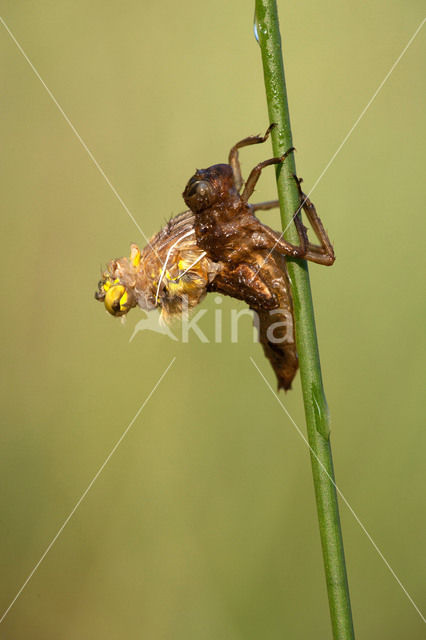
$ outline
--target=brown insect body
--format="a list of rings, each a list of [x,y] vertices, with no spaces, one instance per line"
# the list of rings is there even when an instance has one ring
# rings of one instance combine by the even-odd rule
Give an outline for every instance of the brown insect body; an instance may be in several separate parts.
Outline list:
[[[265,229],[269,229],[256,218],[251,207],[241,196],[237,190],[231,165],[221,164],[197,172],[189,181],[183,194],[186,203],[194,212],[194,226],[197,244],[211,259],[224,263],[220,271],[210,285],[210,289],[245,301],[257,313],[255,317],[261,344],[277,375],[278,388],[289,389],[298,365],[293,326],[292,304],[285,259],[272,248],[270,238],[265,236]],[[210,190],[205,186],[202,198],[197,197],[197,186],[209,184]],[[274,335],[268,336],[274,325],[275,329]],[[279,310],[278,314],[271,314],[271,310]]]
[[[277,377],[278,388],[289,389],[298,367],[298,361],[294,333],[292,300],[285,259],[276,253],[267,256],[266,251],[252,253],[249,260],[235,267],[230,264],[225,264],[209,286],[209,291],[215,291],[245,301],[255,313],[254,320],[265,355],[269,359]]]
[[[112,315],[124,315],[132,307],[138,305],[146,310],[161,307],[163,318],[168,321],[197,305],[210,290],[245,301],[254,312],[261,344],[276,373],[279,388],[289,389],[298,367],[294,333],[292,300],[285,256],[307,259],[322,264],[331,265],[334,261],[334,251],[313,205],[300,189],[301,181],[296,178],[300,193],[301,204],[321,245],[314,245],[308,239],[306,229],[296,213],[293,219],[299,236],[300,245],[289,244],[279,234],[260,222],[255,215],[255,210],[268,210],[279,205],[278,201],[255,204],[247,204],[263,168],[270,165],[282,163],[287,155],[262,162],[255,167],[244,185],[239,164],[238,151],[241,147],[264,142],[269,134],[272,124],[264,136],[251,136],[242,140],[233,147],[229,155],[229,164],[221,164],[197,171],[187,184],[183,196],[189,210],[175,217],[153,238],[142,252],[133,244],[130,257],[111,261],[99,284],[96,298],[103,301]]]

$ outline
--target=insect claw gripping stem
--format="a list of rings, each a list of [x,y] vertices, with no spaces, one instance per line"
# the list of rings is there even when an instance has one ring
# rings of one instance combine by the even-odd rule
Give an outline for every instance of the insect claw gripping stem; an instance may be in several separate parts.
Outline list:
[[[276,123],[271,123],[263,136],[259,135],[249,136],[236,143],[231,149],[228,158],[228,163],[232,168],[234,178],[235,186],[238,192],[240,191],[244,181],[242,177],[239,159],[239,149],[251,145],[264,143],[268,138],[271,132],[277,125]]]
[[[255,187],[263,169],[268,166],[275,164],[282,164],[289,155],[294,149],[294,147],[290,147],[282,156],[269,159],[260,163],[253,168],[245,184],[244,190],[241,195],[242,200],[247,203],[254,191]]]
[[[296,149],[296,148],[292,146],[285,152],[283,156],[281,156],[281,161],[284,162],[286,158],[287,158],[289,154],[297,150]]]

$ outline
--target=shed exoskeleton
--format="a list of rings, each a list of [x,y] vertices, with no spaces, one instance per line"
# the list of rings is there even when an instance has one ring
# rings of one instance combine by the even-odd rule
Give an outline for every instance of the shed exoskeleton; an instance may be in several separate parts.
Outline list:
[[[313,204],[301,190],[301,180],[294,176],[300,192],[300,207],[293,217],[300,243],[296,246],[284,240],[283,235],[262,223],[254,214],[260,210],[269,210],[280,205],[277,200],[250,205],[249,200],[264,167],[284,162],[291,149],[284,156],[267,160],[256,165],[244,184],[239,161],[239,148],[265,142],[274,125],[270,125],[264,136],[252,136],[245,138],[232,147],[227,164],[220,164],[196,171],[187,184],[182,196],[189,210],[172,218],[166,226],[152,238],[142,252],[135,244],[131,245],[130,256],[110,261],[102,276],[95,297],[104,302],[106,308],[113,316],[124,316],[132,307],[139,306],[147,311],[160,307],[162,318],[167,322],[193,308],[211,291],[230,296],[245,301],[254,312],[261,344],[276,373],[279,388],[289,389],[298,367],[293,322],[293,310],[290,285],[286,265],[286,257],[304,259],[330,266],[335,260],[333,248]],[[298,214],[299,209],[303,209],[319,242],[315,245],[309,241],[307,231]]]

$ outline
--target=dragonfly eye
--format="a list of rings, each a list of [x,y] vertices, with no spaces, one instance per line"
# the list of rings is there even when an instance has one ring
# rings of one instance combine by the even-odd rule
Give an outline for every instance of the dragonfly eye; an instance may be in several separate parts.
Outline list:
[[[207,208],[215,201],[215,192],[211,183],[205,180],[201,180],[195,176],[187,183],[183,196],[186,203],[192,211],[197,212]]]
[[[108,312],[112,315],[117,316],[121,316],[125,314],[129,311],[130,307],[129,301],[129,295],[126,289],[123,285],[112,285],[107,291],[105,295],[104,304]]]

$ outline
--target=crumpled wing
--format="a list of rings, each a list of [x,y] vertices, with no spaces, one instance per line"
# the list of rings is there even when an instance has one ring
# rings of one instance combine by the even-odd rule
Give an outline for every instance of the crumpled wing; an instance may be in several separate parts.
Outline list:
[[[161,318],[164,322],[168,323],[195,307],[206,295],[208,286],[220,267],[208,258],[205,252],[196,243],[194,224],[194,214],[189,210],[172,218],[162,230],[150,239],[149,243],[142,252],[139,271],[135,289],[139,306],[147,310],[161,306]]]

